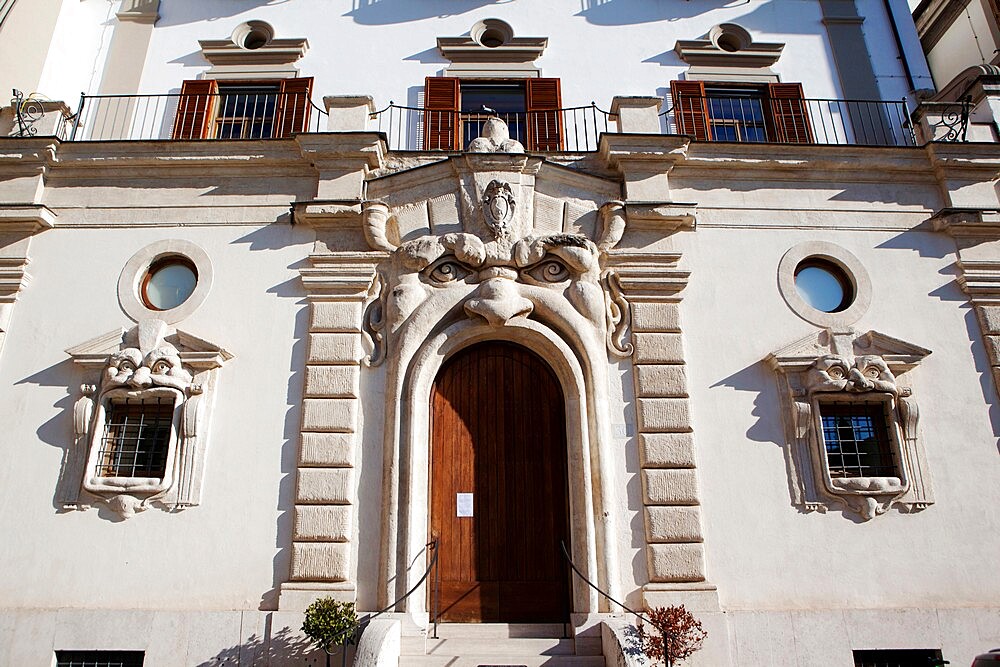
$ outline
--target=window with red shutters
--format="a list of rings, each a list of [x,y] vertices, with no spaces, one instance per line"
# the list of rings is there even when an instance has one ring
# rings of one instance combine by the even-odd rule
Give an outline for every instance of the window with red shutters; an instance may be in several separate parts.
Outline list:
[[[560,109],[561,101],[560,80],[556,78],[537,78],[527,80],[526,105],[527,109],[527,149],[537,151],[560,151],[563,144],[563,128]]]
[[[426,77],[425,82],[424,106],[425,110],[424,127],[424,150],[443,150],[450,151],[459,150],[460,142],[460,127],[459,114],[460,94],[459,79],[452,77]]]
[[[511,137],[523,142],[528,151],[559,151],[563,145],[563,126],[561,107],[560,79],[551,78],[520,79],[516,80],[462,79],[454,77],[428,77],[425,81],[424,112],[424,149],[456,151],[464,148],[478,136],[483,124],[494,113],[507,122]]]
[[[786,143],[813,143],[813,136],[801,85],[797,83],[744,84],[727,82],[673,81],[671,85],[675,131],[703,141],[771,142]]]
[[[199,139],[274,138],[288,137],[297,132],[307,131],[312,106],[310,99],[313,79],[309,77],[288,79],[255,81],[236,80],[230,81],[200,80],[184,81],[179,98],[172,135],[173,139]]]

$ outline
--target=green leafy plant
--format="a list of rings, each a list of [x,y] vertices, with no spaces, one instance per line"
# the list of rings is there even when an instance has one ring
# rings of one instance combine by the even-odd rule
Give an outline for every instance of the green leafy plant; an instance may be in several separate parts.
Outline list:
[[[354,602],[342,602],[329,597],[324,597],[316,600],[306,609],[302,631],[322,648],[328,655],[334,653],[337,646],[342,647],[355,642],[358,619]]]
[[[657,607],[648,611],[646,615],[653,627],[647,631],[640,619],[636,628],[641,649],[653,661],[663,660],[667,667],[684,660],[700,649],[707,635],[700,622],[682,604],[677,606]]]

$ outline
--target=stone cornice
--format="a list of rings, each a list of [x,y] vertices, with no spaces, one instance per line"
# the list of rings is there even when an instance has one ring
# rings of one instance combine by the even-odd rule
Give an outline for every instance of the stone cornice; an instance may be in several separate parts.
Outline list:
[[[936,232],[944,232],[956,237],[979,237],[989,239],[1000,239],[1000,209],[952,208],[945,208],[935,213],[928,221]]]
[[[471,36],[461,36],[457,37],[437,37],[437,44],[438,50],[443,57],[455,63],[532,63],[541,56],[547,45],[548,39],[544,37],[514,37],[504,44],[494,48],[485,47],[476,42]]]
[[[308,255],[311,266],[298,269],[302,282],[311,297],[322,297],[362,301],[367,297],[372,281],[376,265],[388,257],[388,253],[375,251],[318,253]]]
[[[625,206],[629,229],[639,228],[669,233],[682,229],[694,229],[696,225],[696,203],[626,201]]]
[[[680,59],[692,65],[764,68],[775,64],[780,57],[785,43],[773,43],[753,42],[747,47],[734,52],[726,51],[715,45],[711,40],[677,40],[674,49]]]
[[[615,271],[623,292],[627,299],[634,301],[675,301],[679,299],[678,293],[686,287],[691,272],[677,268],[681,253],[643,252],[620,250],[612,250],[607,255],[607,267]]]
[[[11,231],[21,231],[32,234],[54,227],[56,214],[45,205],[28,203],[26,204],[0,204],[0,232]]]
[[[264,65],[277,65],[294,63],[303,57],[308,50],[308,41],[304,38],[285,38],[273,40],[257,49],[250,50],[242,48],[229,39],[199,40],[202,56],[214,66],[233,65],[245,65],[249,66]]]

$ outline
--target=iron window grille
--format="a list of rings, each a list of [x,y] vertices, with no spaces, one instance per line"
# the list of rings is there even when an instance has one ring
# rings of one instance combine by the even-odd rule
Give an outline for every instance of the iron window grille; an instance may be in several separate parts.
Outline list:
[[[165,477],[167,456],[173,425],[174,401],[168,396],[137,399],[113,399],[109,407],[98,454],[98,466],[100,477],[134,477],[161,478]]]
[[[948,664],[942,657],[942,652],[938,649],[878,649],[874,650],[853,650],[854,667],[935,667]]]
[[[881,402],[825,403],[819,403],[823,440],[830,478],[875,477],[891,477],[900,475],[893,459],[889,428],[890,421],[886,412],[888,404]]]
[[[56,667],[142,667],[144,660],[144,651],[138,651],[69,650],[56,651]]]

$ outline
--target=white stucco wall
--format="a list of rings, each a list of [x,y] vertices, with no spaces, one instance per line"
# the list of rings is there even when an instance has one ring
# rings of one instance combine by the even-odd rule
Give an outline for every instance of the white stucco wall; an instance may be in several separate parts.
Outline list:
[[[48,52],[38,89],[42,93],[49,98],[64,101],[75,111],[81,92],[93,94],[98,91],[107,51],[116,21],[115,14],[120,2],[107,0],[83,0],[63,3],[55,28],[51,47]]]
[[[300,402],[303,343],[293,344],[305,325],[296,273],[290,267],[308,251],[309,232],[278,224],[264,228],[242,224],[179,228],[152,227],[140,217],[133,225],[71,227],[38,237],[32,247],[32,289],[19,300],[17,319],[6,338],[0,375],[5,390],[3,454],[13,464],[0,470],[0,495],[6,508],[3,521],[9,538],[0,547],[0,597],[6,606],[225,610],[274,608],[275,586],[287,576],[298,406]],[[108,510],[60,513],[55,508],[53,495],[63,453],[72,440],[71,408],[84,377],[63,350],[122,326],[133,326],[118,307],[117,278],[128,258],[145,245],[162,238],[182,238],[198,244],[209,254],[215,267],[213,290],[199,309],[176,327],[227,349],[236,356],[223,367],[211,421],[206,466],[208,480],[200,507],[171,514],[154,508],[125,523]]]
[[[982,3],[974,0],[966,5],[965,9],[946,31],[935,46],[928,52],[927,57],[935,82],[939,89],[944,87],[957,75],[970,66],[991,62],[995,55],[994,51],[999,45],[995,41]]]
[[[735,22],[746,27],[757,40],[786,42],[784,55],[773,68],[785,82],[803,82],[807,97],[838,97],[839,92],[818,4],[789,0],[707,8],[687,2],[590,3],[584,8],[575,0],[458,4],[440,0],[416,3],[356,3],[345,0],[300,0],[293,4],[243,3],[238,10],[232,3],[216,1],[191,3],[163,0],[152,40],[141,85],[142,93],[154,94],[177,90],[182,80],[196,78],[209,67],[200,55],[197,39],[226,39],[243,20],[258,19],[271,23],[278,37],[307,37],[311,49],[298,63],[302,74],[316,77],[316,94],[372,94],[379,108],[390,102],[415,104],[425,76],[436,76],[449,63],[436,51],[436,37],[465,35],[476,21],[493,16],[508,22],[519,36],[548,36],[548,47],[537,63],[545,76],[562,78],[563,105],[584,105],[593,100],[606,109],[614,95],[662,95],[687,67],[672,50],[677,40],[702,38],[718,22]],[[899,66],[890,62],[894,74]]]

